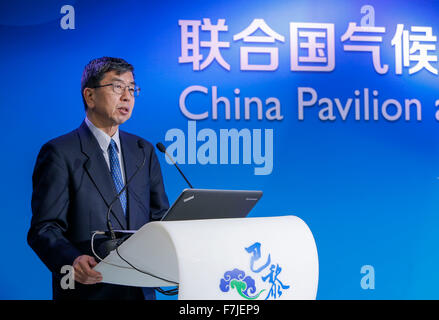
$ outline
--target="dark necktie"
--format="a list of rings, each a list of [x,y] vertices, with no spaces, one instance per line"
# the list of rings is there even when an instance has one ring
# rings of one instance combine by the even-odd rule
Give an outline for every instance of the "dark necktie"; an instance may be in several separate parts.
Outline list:
[[[124,186],[119,160],[117,152],[117,146],[114,140],[112,138],[109,147],[109,153],[110,167],[111,175],[113,179],[116,189],[117,193],[121,192],[120,191]],[[120,196],[120,200],[124,213],[125,215],[126,213],[126,207],[127,203],[126,198],[126,189]]]

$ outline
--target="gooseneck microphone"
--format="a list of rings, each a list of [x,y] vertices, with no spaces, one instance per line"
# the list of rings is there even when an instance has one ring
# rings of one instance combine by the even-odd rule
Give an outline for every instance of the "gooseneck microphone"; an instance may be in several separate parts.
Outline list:
[[[111,211],[113,204],[120,198],[121,194],[125,191],[132,180],[144,166],[146,162],[145,142],[141,140],[137,140],[137,144],[140,149],[142,149],[143,155],[143,159],[142,163],[128,180],[124,186],[110,203],[108,207],[107,216],[107,225],[111,239],[104,242],[99,248],[101,253],[104,253],[103,256],[107,256],[111,251],[115,250],[118,256],[124,261],[133,269],[150,276],[176,285],[178,286],[178,282],[177,282],[163,278],[146,271],[137,268],[131,263],[122,257],[118,249],[119,245],[127,239],[123,237],[117,240],[113,226],[110,219],[110,211],[115,216],[114,212]],[[96,254],[93,244],[93,239],[96,234],[108,234],[107,232],[99,231],[95,231],[92,237],[91,243],[91,247],[94,255],[101,261],[117,267],[123,268],[127,268],[127,267],[114,264],[104,261],[101,257]],[[170,290],[163,290],[160,288],[154,288],[159,292],[166,295],[173,295],[178,294],[178,287]]]
[[[140,149],[142,149],[143,155],[143,159],[142,163],[137,169],[135,172],[129,179],[125,184],[124,186],[112,201],[110,202],[107,213],[107,227],[110,234],[112,240],[116,240],[116,236],[110,219],[110,215],[111,209],[114,203],[120,198],[121,194],[125,191],[132,180],[137,174],[140,170],[145,165],[146,159],[146,155],[144,150],[145,146],[145,142],[141,140],[137,140],[137,144]]]
[[[166,148],[161,142],[160,142],[156,144],[156,146],[160,152],[166,154],[173,164],[174,165],[185,180],[191,189],[193,189],[193,187],[185,176],[176,163],[171,156],[167,153]]]

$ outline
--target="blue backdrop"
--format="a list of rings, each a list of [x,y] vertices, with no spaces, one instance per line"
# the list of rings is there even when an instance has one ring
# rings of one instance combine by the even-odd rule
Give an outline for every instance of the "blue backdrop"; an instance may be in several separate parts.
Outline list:
[[[437,269],[439,166],[437,103],[439,14],[436,1],[260,1],[69,1],[26,1],[0,2],[1,109],[4,121],[0,137],[2,174],[0,210],[2,216],[0,282],[0,299],[51,299],[51,275],[25,241],[30,222],[31,176],[38,151],[46,141],[77,128],[85,117],[80,91],[82,68],[93,58],[104,56],[122,57],[134,65],[136,80],[142,90],[131,119],[122,126],[123,130],[142,136],[154,143],[161,141],[170,146],[193,185],[200,188],[261,189],[265,194],[249,216],[297,215],[308,224],[316,239],[320,267],[318,299],[437,299],[438,274]],[[186,184],[175,169],[160,156],[168,196],[172,203]],[[246,136],[238,147],[226,146],[220,135],[236,129]],[[363,289],[361,268],[372,265],[375,275],[374,289]],[[226,98],[230,103],[230,120],[227,116]],[[246,100],[249,113],[245,117]]]

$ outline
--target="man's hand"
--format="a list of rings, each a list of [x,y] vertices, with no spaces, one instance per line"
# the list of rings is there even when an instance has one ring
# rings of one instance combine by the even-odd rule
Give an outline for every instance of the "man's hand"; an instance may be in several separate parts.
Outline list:
[[[75,281],[76,281],[82,284],[95,284],[102,281],[102,275],[98,272],[91,269],[98,264],[93,257],[86,255],[81,255],[76,258],[73,263],[74,273],[75,277]]]

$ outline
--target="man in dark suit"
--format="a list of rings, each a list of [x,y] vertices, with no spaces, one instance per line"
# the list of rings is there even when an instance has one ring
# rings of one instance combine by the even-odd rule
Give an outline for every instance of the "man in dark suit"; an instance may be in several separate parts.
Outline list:
[[[33,173],[32,216],[31,226],[28,235],[28,243],[52,273],[53,299],[155,299],[154,289],[123,286],[100,283],[102,279],[101,274],[91,269],[98,263],[93,256],[90,243],[92,232],[98,230],[107,230],[106,215],[109,205],[134,173],[140,168],[126,189],[112,207],[111,221],[115,229],[124,229],[137,230],[147,222],[160,219],[170,206],[165,192],[160,166],[152,145],[144,139],[119,130],[119,126],[130,118],[139,89],[134,82],[133,66],[122,59],[103,57],[92,61],[85,67],[81,82],[81,89],[87,117],[78,129],[48,142],[40,150]],[[60,282],[62,277],[61,268],[66,265],[71,265],[74,269],[75,289],[62,289]]]

